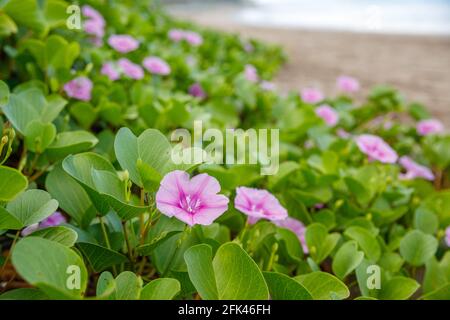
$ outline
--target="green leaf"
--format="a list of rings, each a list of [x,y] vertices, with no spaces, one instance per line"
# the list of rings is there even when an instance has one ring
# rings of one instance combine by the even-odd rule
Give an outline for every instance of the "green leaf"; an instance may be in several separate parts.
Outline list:
[[[215,275],[212,262],[212,250],[210,246],[206,244],[199,244],[192,247],[185,251],[184,257],[187,267],[190,279],[197,290],[201,298],[205,300],[215,300],[219,299],[219,295],[215,278]]]
[[[362,261],[364,257],[364,253],[357,250],[358,245],[357,245],[356,241],[348,241],[342,245],[336,253],[332,263],[332,267],[333,273],[337,275],[341,279],[343,279],[354,270],[355,270]]]
[[[136,276],[133,272],[125,271],[118,275],[115,280],[116,284],[116,288],[114,294],[112,295],[113,299],[118,300],[139,300],[142,284],[142,280]]]
[[[0,37],[9,37],[12,33],[17,33],[18,29],[16,23],[6,14],[2,12],[0,15]],[[1,101],[0,103],[0,107],[2,105]],[[0,97],[2,96],[0,92]]]
[[[353,226],[346,229],[344,235],[351,239],[356,241],[361,249],[362,249],[370,261],[375,262],[380,258],[381,253],[381,249],[376,238],[366,229],[361,227]]]
[[[257,265],[245,251],[236,243],[229,242],[221,246],[218,250],[213,260],[213,266],[219,297],[219,299],[226,300],[233,300],[237,299],[248,300],[266,300],[269,296],[268,289],[263,276]]]
[[[44,32],[46,28],[46,24],[44,16],[42,11],[38,4],[38,2],[34,0],[9,0],[3,8],[4,11],[20,25],[25,26],[34,30],[38,33]]]
[[[86,131],[70,131],[58,133],[54,141],[48,148],[46,152],[51,158],[55,158],[60,159],[70,154],[74,154],[88,150],[94,147],[98,143],[98,139],[93,135]]]
[[[310,254],[314,261],[319,264],[330,254],[336,245],[340,237],[340,235],[336,233],[328,234],[327,230],[325,226],[319,223],[313,223],[308,226],[305,235],[305,239],[308,247],[310,251]]]
[[[20,193],[26,189],[28,185],[28,181],[26,177],[19,172],[18,170],[4,166],[0,166],[0,201],[5,202],[9,201],[13,199]]]
[[[160,278],[152,281],[145,285],[141,292],[140,299],[143,300],[171,300],[181,291],[181,286],[178,280],[170,278]]]
[[[270,295],[273,300],[312,300],[313,298],[307,289],[299,282],[283,274],[274,272],[264,272],[263,274],[269,289]]]
[[[141,255],[145,256],[149,256],[153,251],[156,248],[163,243],[168,240],[173,236],[183,231],[164,231],[156,237],[152,239],[151,240],[150,242],[140,246],[136,247],[136,251]]]
[[[83,254],[87,259],[95,272],[100,272],[104,270],[109,267],[120,264],[129,260],[125,256],[117,252],[101,246],[96,244],[84,242],[78,242],[77,246]]]
[[[405,260],[409,263],[414,266],[420,266],[426,263],[429,259],[433,257],[438,247],[438,243],[437,239],[430,235],[426,234],[421,231],[417,230],[412,230],[406,234],[403,238],[400,243],[400,253]]]
[[[15,247],[12,254],[12,263],[19,274],[30,284],[38,287],[53,299],[81,298],[87,286],[87,271],[81,258],[75,252],[63,245],[53,241],[37,237],[26,237],[18,242]],[[68,286],[70,279],[70,267],[79,267],[79,290],[76,286],[70,290]],[[75,272],[73,275],[78,276]]]
[[[17,289],[14,289],[6,292],[1,295],[0,296],[0,300],[47,300],[48,298],[41,290],[33,288],[21,288]]]
[[[311,293],[312,297],[316,300],[326,300],[339,299],[339,300],[348,298],[350,294],[349,290],[345,284],[340,280],[331,274],[325,272],[318,271],[307,274],[298,276],[293,279],[299,282]]]
[[[10,94],[10,93],[8,85],[4,82],[0,80],[0,108],[1,108],[7,104],[9,100]]]
[[[116,286],[115,280],[112,274],[108,271],[103,271],[105,272],[102,272],[97,282],[96,289],[96,294],[97,298],[107,298],[113,294],[115,290]]]
[[[95,209],[86,191],[81,187],[79,183],[64,171],[60,164],[52,169],[48,174],[45,182],[45,186],[48,192],[59,202],[59,206],[75,220],[80,226],[87,226],[95,215]],[[70,192],[66,191],[70,189]]]
[[[27,125],[24,135],[25,135],[25,143],[28,149],[34,152],[41,153],[52,143],[55,138],[56,134],[56,128],[53,124],[49,123],[45,123],[40,120],[34,120]]]
[[[7,205],[6,209],[8,213],[16,218],[22,225],[22,227],[28,226],[40,222],[55,212],[58,207],[58,202],[51,198],[50,194],[42,190],[35,189],[33,190],[28,190],[21,194]],[[5,226],[1,226],[1,228],[5,228]]]
[[[68,247],[72,247],[75,243],[78,237],[77,233],[73,230],[67,227],[63,226],[55,226],[37,230],[28,236],[45,238],[46,239],[57,242]]]
[[[421,286],[416,281],[410,278],[403,277],[397,276],[390,279],[386,284],[382,284],[380,292],[377,299],[384,300],[404,300],[410,298],[417,290]]]
[[[415,211],[414,218],[414,227],[428,234],[435,234],[437,231],[439,227],[439,222],[438,218],[432,211],[425,208],[419,208]]]

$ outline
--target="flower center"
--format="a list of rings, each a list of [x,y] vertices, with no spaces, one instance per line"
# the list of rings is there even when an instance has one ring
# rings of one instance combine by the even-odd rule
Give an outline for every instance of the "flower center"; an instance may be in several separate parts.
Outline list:
[[[182,197],[180,201],[180,207],[186,211],[190,214],[194,214],[197,212],[201,205],[201,202],[199,198],[197,197],[191,197],[191,195],[187,195],[183,197]]]

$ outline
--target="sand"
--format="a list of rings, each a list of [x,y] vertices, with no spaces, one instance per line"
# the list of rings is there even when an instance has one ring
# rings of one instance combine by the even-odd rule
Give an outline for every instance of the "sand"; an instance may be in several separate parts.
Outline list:
[[[360,80],[363,90],[358,94],[360,99],[368,93],[373,86],[381,84],[395,86],[405,97],[407,102],[419,102],[425,105],[434,116],[442,120],[450,128],[450,37],[440,36],[422,36],[375,34],[276,28],[264,28],[245,25],[234,19],[235,7],[223,7],[219,9],[210,9],[198,11],[171,10],[171,13],[185,20],[189,20],[215,29],[239,33],[243,36],[281,45],[286,51],[289,61],[283,66],[275,80],[280,91],[298,90],[306,86],[317,86],[330,96],[336,93],[335,82],[337,77],[342,74],[354,76]]]

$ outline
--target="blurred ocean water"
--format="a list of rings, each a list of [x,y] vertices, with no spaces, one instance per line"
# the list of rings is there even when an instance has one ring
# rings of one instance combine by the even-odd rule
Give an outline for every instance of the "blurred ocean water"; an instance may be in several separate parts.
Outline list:
[[[224,5],[233,8],[233,14],[229,17],[227,13],[223,12],[220,18],[229,19],[242,24],[257,26],[290,28],[303,27],[301,28],[382,33],[450,35],[450,0],[161,0],[167,2],[176,3],[177,7],[183,11],[193,12],[192,14],[209,12],[213,11],[220,12]]]
[[[450,0],[335,0],[253,0],[254,5],[245,7],[237,12],[237,18],[246,24],[282,27],[303,27],[317,29],[342,30],[348,31],[411,34],[429,34],[450,35]]]

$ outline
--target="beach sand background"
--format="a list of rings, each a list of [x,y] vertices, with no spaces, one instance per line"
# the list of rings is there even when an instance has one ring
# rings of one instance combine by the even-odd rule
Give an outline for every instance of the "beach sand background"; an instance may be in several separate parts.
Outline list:
[[[418,102],[424,104],[434,116],[442,120],[446,127],[450,127],[450,36],[380,34],[351,32],[319,31],[315,30],[259,27],[245,25],[235,18],[236,6],[222,5],[194,11],[177,8],[169,8],[169,12],[180,18],[219,30],[238,33],[243,36],[281,45],[287,54],[288,60],[274,80],[279,90],[283,92],[300,89],[307,86],[318,86],[328,95],[332,95],[336,92],[335,83],[337,76],[344,74],[354,76],[360,80],[362,89],[357,98],[363,98],[373,86],[383,84],[395,87],[405,96],[407,102]]]

